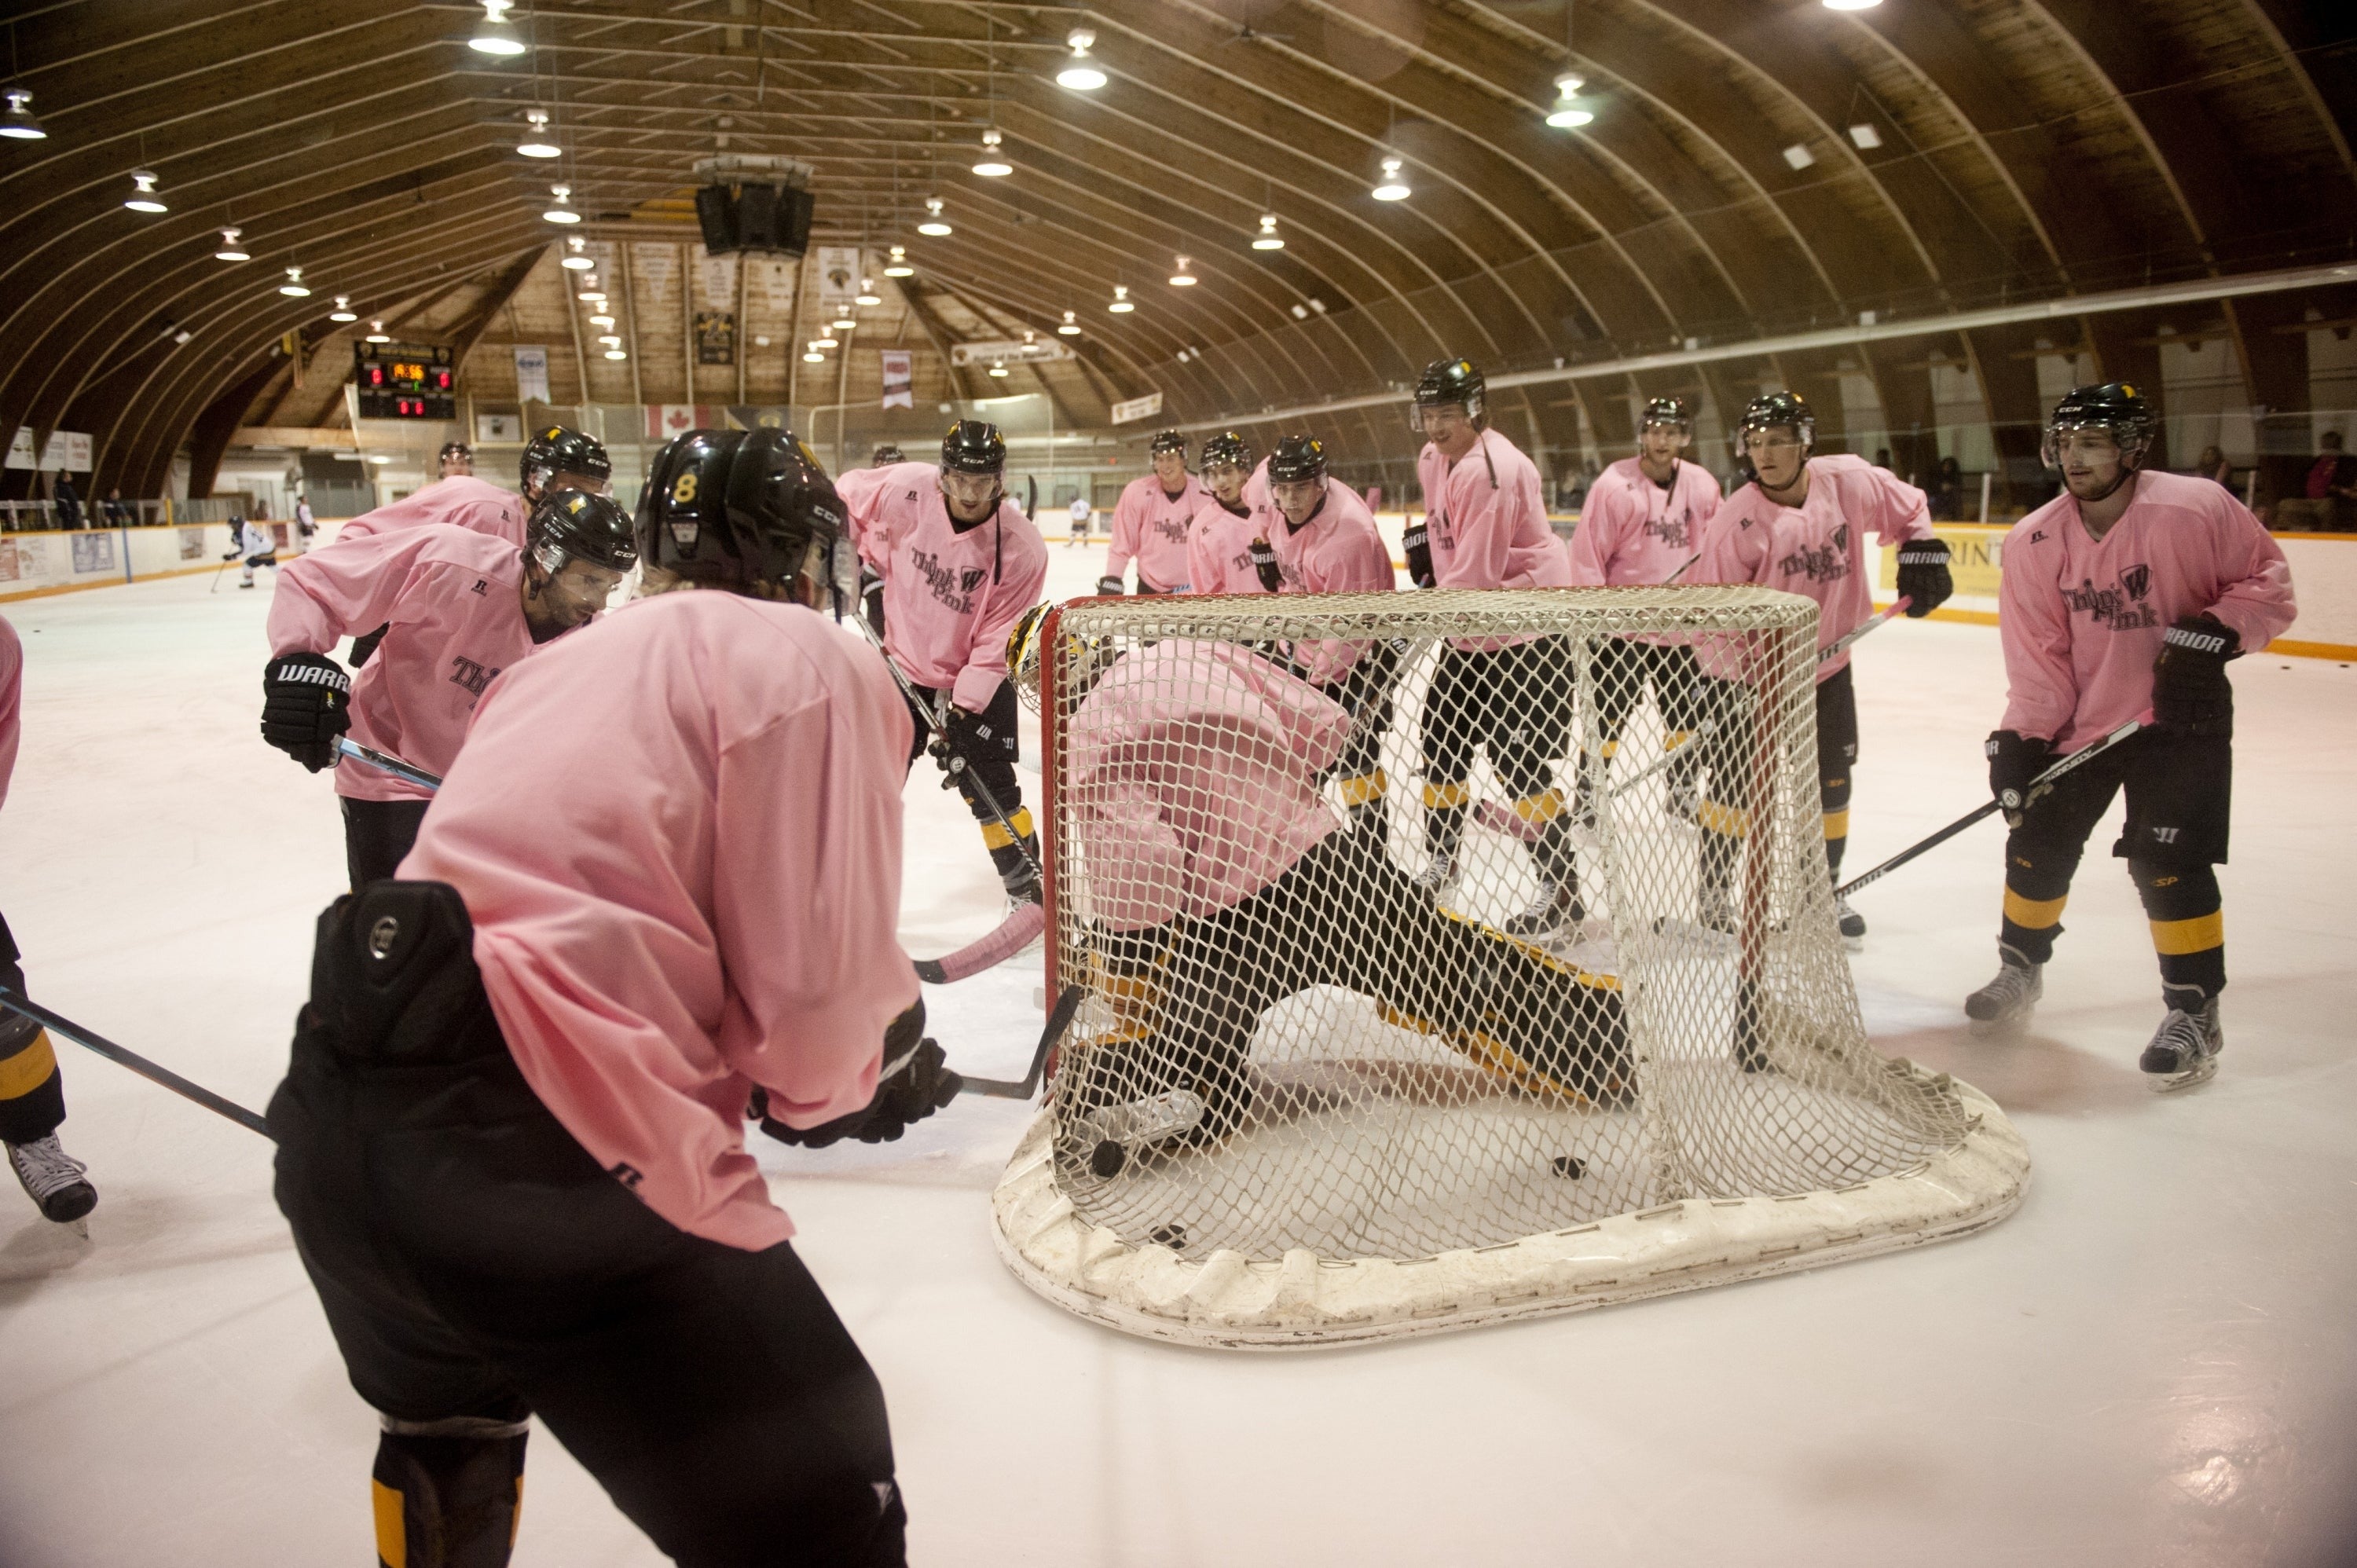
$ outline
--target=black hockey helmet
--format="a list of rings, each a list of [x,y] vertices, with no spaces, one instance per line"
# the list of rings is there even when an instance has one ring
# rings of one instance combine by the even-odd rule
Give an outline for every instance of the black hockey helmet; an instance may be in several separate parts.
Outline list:
[[[635,522],[639,553],[645,565],[700,584],[743,592],[757,579],[787,587],[804,571],[832,585],[836,575],[834,558],[845,532],[844,506],[813,453],[791,433],[772,426],[747,432],[696,430],[673,437],[655,455]]]
[[[1280,437],[1268,460],[1267,476],[1271,484],[1323,481],[1327,473],[1327,458],[1321,443],[1306,434]]]
[[[1188,456],[1188,444],[1182,433],[1175,428],[1167,428],[1154,434],[1149,442],[1149,456],[1157,456],[1166,453],[1176,453],[1183,459]]]
[[[612,499],[566,488],[546,495],[534,509],[526,526],[526,555],[553,576],[570,560],[579,560],[619,573],[628,573],[639,561],[635,528],[631,516]]]
[[[2124,471],[2138,467],[2157,430],[2157,414],[2147,399],[2135,386],[2121,381],[2076,387],[2058,402],[2048,422],[2041,445],[2041,458],[2048,467],[2060,467],[2060,441],[2066,433],[2082,430],[2106,430],[2120,447]]]
[[[1485,382],[1481,373],[1469,360],[1461,357],[1433,361],[1422,371],[1415,390],[1414,428],[1423,430],[1422,413],[1425,409],[1459,405],[1477,427],[1485,427],[1484,404]]]
[[[1249,472],[1254,465],[1253,452],[1249,443],[1241,433],[1233,430],[1224,430],[1204,440],[1200,453],[1200,467],[1207,471],[1218,467],[1232,467]]]
[[[561,425],[551,425],[535,432],[524,445],[520,464],[520,478],[525,497],[536,499],[540,489],[557,473],[576,474],[601,481],[610,478],[611,464],[604,446],[595,438]]]
[[[1658,426],[1667,427],[1690,436],[1692,432],[1692,414],[1684,399],[1673,396],[1650,399],[1644,407],[1640,422],[1640,432]]]
[[[1814,416],[1804,398],[1788,389],[1755,397],[1745,408],[1739,422],[1737,438],[1738,456],[1742,454],[1751,432],[1781,426],[1791,426],[1804,451],[1813,447]]]
[[[973,474],[996,474],[1004,472],[1006,447],[1001,430],[994,424],[979,420],[959,419],[946,432],[942,446],[942,467],[946,469]]]
[[[876,446],[871,461],[871,466],[879,467],[884,466],[901,463],[907,460],[901,449],[896,444],[887,443]]]
[[[437,454],[437,460],[446,460],[455,456],[465,459],[471,464],[474,456],[473,448],[467,443],[458,439],[444,443]]]

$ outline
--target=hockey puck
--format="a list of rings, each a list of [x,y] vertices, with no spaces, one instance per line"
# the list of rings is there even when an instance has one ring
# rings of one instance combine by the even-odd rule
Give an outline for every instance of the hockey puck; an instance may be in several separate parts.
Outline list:
[[[1104,1139],[1096,1144],[1090,1156],[1090,1168],[1099,1179],[1109,1180],[1118,1175],[1125,1164],[1126,1151],[1123,1144],[1114,1139]]]
[[[1170,1222],[1155,1228],[1149,1234],[1151,1240],[1173,1250],[1182,1250],[1187,1244],[1186,1227],[1177,1222]]]
[[[1585,1175],[1586,1163],[1577,1156],[1568,1155],[1562,1155],[1555,1157],[1552,1163],[1552,1167],[1555,1175],[1569,1179],[1577,1180]]]

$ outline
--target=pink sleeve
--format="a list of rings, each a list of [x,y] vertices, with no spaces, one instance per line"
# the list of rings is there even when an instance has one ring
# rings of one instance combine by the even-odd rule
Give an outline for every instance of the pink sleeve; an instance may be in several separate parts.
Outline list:
[[[1187,543],[1188,580],[1192,592],[1199,595],[1225,592],[1224,573],[1211,546],[1211,532],[1205,509],[1218,507],[1217,499],[1208,499],[1199,505],[1190,516]]]
[[[2290,627],[2298,612],[2287,560],[2279,544],[2239,501],[2224,497],[2229,517],[2222,530],[2220,576],[2226,585],[2210,612],[2237,633],[2243,652],[2256,652]]]
[[[1600,480],[1589,489],[1587,501],[1566,547],[1573,586],[1607,586],[1609,559],[1620,540],[1626,489],[1616,482],[1608,488]]]
[[[1104,576],[1123,578],[1138,552],[1145,507],[1134,483],[1130,486],[1125,486],[1117,502],[1110,530],[1111,544]]]
[[[1999,619],[2001,647],[2008,679],[2007,702],[1999,725],[2028,737],[2050,740],[2061,735],[2077,707],[2079,693],[2071,657],[2072,639],[2067,608],[2054,588],[2047,564],[2025,547],[2019,553],[2020,568],[2001,574]],[[2009,534],[2007,549],[2010,554],[2013,540]]]
[[[1022,614],[1039,601],[1048,566],[1044,546],[1036,543],[1026,524],[1020,539],[1024,553],[1020,560],[1010,564],[1000,582],[993,586],[985,605],[975,618],[966,661],[952,683],[952,701],[970,712],[978,713],[986,707],[1008,676],[1006,658],[1006,639]],[[1012,528],[1006,514],[1015,510],[1009,502],[996,526]]]
[[[1874,519],[1873,530],[1885,544],[1934,537],[1926,493],[1883,468],[1868,466],[1860,477],[1874,502],[1867,514]]]
[[[5,618],[0,618],[0,806],[5,804],[19,746],[21,729],[21,682],[22,651],[18,637]]]
[[[325,654],[344,636],[369,631],[388,622],[410,576],[414,555],[434,539],[431,526],[343,539],[283,564],[266,624],[267,643],[274,657],[299,650]]]
[[[1754,582],[1759,566],[1766,558],[1763,530],[1745,527],[1746,519],[1730,510],[1717,514],[1708,529],[1699,558],[1682,582],[1695,584],[1746,584]]]

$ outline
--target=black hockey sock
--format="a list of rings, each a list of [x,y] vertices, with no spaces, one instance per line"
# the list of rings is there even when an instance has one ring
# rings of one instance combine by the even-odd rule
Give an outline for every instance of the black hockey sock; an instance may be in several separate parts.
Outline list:
[[[2213,869],[2206,865],[2189,869],[2164,868],[2132,860],[2130,868],[2147,915],[2166,996],[2174,1006],[2184,991],[2198,991],[2202,1000],[2217,995],[2225,985],[2222,898]]]
[[[1463,783],[1426,784],[1424,789],[1426,846],[1434,860],[1454,862],[1461,841],[1469,794]]]
[[[13,1013],[0,1014],[0,1142],[26,1144],[53,1133],[65,1116],[60,1079],[52,1046],[45,1030],[35,1021]]]
[[[2041,965],[2050,961],[2054,940],[2064,929],[2060,921],[2080,856],[2078,849],[2062,850],[2023,841],[2018,832],[2008,843],[2000,943],[2016,950],[2031,965]]]
[[[381,1437],[371,1486],[380,1568],[505,1568],[519,1523],[527,1430],[525,1423],[461,1418],[453,1422],[389,1424]]]

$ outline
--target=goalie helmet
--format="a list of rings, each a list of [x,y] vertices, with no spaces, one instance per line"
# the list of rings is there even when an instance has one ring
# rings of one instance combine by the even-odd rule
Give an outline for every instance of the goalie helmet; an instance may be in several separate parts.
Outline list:
[[[950,427],[943,439],[942,450],[942,467],[946,469],[970,474],[996,474],[1004,471],[1006,446],[998,426],[981,420],[960,419]]]
[[[1158,456],[1166,453],[1177,453],[1184,461],[1188,452],[1188,445],[1182,433],[1175,428],[1168,428],[1155,433],[1149,443],[1149,456]]]
[[[526,554],[552,577],[570,561],[578,560],[619,573],[629,573],[638,563],[635,525],[630,514],[610,499],[567,488],[546,495],[532,513],[526,530]]]
[[[835,560],[845,535],[843,507],[817,458],[798,438],[782,429],[765,427],[749,432],[699,430],[675,436],[655,454],[636,521],[638,554],[646,565],[704,585],[748,593],[758,580],[788,588],[802,573],[832,586],[839,576]]]
[[[520,476],[523,495],[536,502],[544,487],[557,474],[575,474],[603,482],[610,478],[612,464],[601,442],[582,433],[559,425],[553,425],[535,432],[523,447],[520,464]]]
[[[1813,448],[1814,417],[1805,400],[1799,394],[1787,389],[1756,397],[1746,406],[1738,424],[1737,442],[1739,454],[1744,450],[1751,432],[1790,425],[1804,451]]]
[[[1040,673],[1040,633],[1052,604],[1043,603],[1026,610],[1011,628],[1006,646],[1006,660],[1009,681],[1026,707],[1038,712]]]
[[[901,463],[907,460],[902,451],[897,445],[887,443],[875,447],[870,466],[880,467],[886,466]]]
[[[1226,430],[1206,439],[1201,449],[1201,466],[1207,471],[1216,467],[1232,467],[1248,471],[1254,467],[1253,452],[1248,442],[1238,431]]]
[[[2047,424],[2041,446],[2041,456],[2046,467],[2060,468],[2061,438],[2069,433],[2083,430],[2106,431],[2120,448],[2123,472],[2138,467],[2158,428],[2154,408],[2135,386],[2119,381],[2076,387],[2059,402]]]
[[[1485,428],[1484,403],[1485,382],[1481,373],[1468,359],[1457,358],[1433,361],[1423,370],[1415,390],[1413,427],[1420,432],[1424,429],[1423,412],[1427,409],[1458,405],[1478,428]]]
[[[1640,431],[1659,427],[1669,428],[1689,437],[1692,433],[1692,415],[1687,404],[1682,398],[1672,396],[1650,399],[1646,404],[1640,421]]]
[[[1282,437],[1270,456],[1266,477],[1272,484],[1323,481],[1327,474],[1327,458],[1321,443],[1306,434]]]

